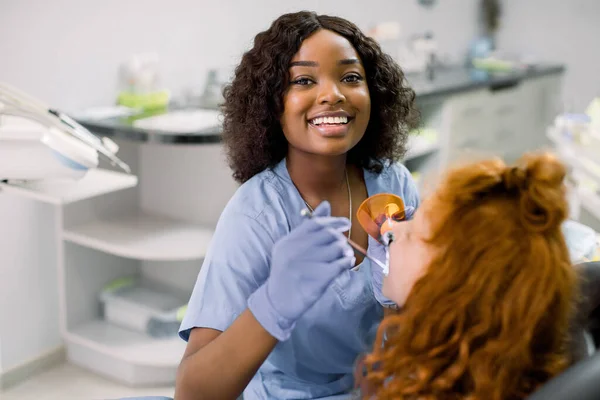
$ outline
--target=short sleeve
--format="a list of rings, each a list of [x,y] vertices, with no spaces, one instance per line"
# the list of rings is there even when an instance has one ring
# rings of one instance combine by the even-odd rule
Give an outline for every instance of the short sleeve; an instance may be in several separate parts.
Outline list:
[[[270,266],[270,256],[274,241],[268,232],[257,219],[240,212],[227,211],[223,213],[216,227],[209,250],[201,268],[179,331],[180,337],[187,341],[191,330],[197,327],[210,328],[222,331],[226,330],[232,323],[247,307],[247,299],[268,277]]]
[[[420,204],[420,198],[417,186],[410,172],[404,165],[400,164],[396,164],[394,167],[394,171],[397,175],[400,185],[400,194],[404,201],[407,206],[411,206],[416,209]]]

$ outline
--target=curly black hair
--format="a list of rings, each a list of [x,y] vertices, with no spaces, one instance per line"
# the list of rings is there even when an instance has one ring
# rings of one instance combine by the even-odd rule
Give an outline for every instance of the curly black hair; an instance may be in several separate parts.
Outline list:
[[[317,14],[313,12],[302,11],[282,15],[266,30],[255,36],[253,48],[245,53],[236,69],[232,82],[224,88],[223,123],[223,139],[229,163],[235,179],[242,183],[266,169],[274,166],[287,155],[288,143],[282,131],[280,120],[283,110],[283,99],[289,83],[289,64],[304,40],[317,31],[323,29],[332,31],[346,38],[356,50],[364,66],[371,99],[371,116],[365,135],[356,146],[349,151],[347,161],[380,174],[386,162],[398,161],[404,154],[409,130],[417,124],[418,116],[415,107],[415,92],[405,84],[404,75],[397,63],[388,55],[383,52],[375,40],[366,36],[356,25],[342,18]]]

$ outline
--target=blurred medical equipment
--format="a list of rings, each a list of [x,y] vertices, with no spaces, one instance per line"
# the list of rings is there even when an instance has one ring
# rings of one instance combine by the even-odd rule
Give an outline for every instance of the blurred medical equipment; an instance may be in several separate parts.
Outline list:
[[[559,115],[555,118],[554,125],[551,129],[555,139],[562,140],[578,145],[585,146],[596,157],[589,157],[593,160],[597,162],[600,148],[600,98],[596,98],[588,106],[585,113],[566,113]]]
[[[566,241],[570,256],[571,262],[575,264],[592,261],[597,261],[600,253],[600,240],[597,232],[593,229],[576,221],[568,220],[563,223],[561,228]]]
[[[568,183],[570,200],[570,212],[573,218],[596,229],[600,220],[600,106],[600,98],[596,98],[589,105],[584,113],[565,112],[558,115],[551,126],[547,128],[547,136],[553,144],[557,153],[569,169]],[[600,255],[596,254],[592,258],[586,257],[590,260],[600,259]]]
[[[215,69],[208,70],[208,73],[204,90],[200,98],[200,102],[199,106],[203,108],[216,109],[225,101],[222,93],[224,85],[228,82],[228,79],[223,76],[223,72]]]
[[[88,170],[98,167],[100,155],[111,164],[130,174],[130,167],[116,156],[119,146],[108,138],[99,138],[63,113],[49,107],[38,100],[6,84],[0,83],[0,180],[7,181],[15,180],[32,181],[66,178],[76,180],[82,178]]]
[[[119,72],[120,90],[117,100],[117,104],[135,109],[139,109],[148,111],[161,110],[166,110],[170,99],[170,91],[160,88],[159,59],[158,53],[143,53],[141,54],[133,54],[127,61],[122,64]]]
[[[130,277],[115,280],[107,285],[100,294],[100,300],[103,307],[104,318],[107,322],[157,338],[173,337],[177,335],[187,304],[185,297],[157,282]]]

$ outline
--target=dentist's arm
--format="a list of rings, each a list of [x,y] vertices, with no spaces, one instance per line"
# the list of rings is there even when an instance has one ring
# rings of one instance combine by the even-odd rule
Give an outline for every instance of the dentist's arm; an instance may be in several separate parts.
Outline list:
[[[289,338],[297,320],[319,300],[332,281],[343,272],[354,265],[353,251],[343,234],[350,226],[349,219],[331,217],[329,203],[325,202],[315,209],[312,218],[308,219],[273,246],[269,278],[247,299],[248,308],[223,332],[204,328],[192,329],[187,349],[178,371],[175,400],[235,399],[239,396],[278,342]]]
[[[264,329],[248,309],[240,315],[226,331],[222,332],[216,330],[204,328],[196,328],[191,331],[187,347],[178,371],[175,396],[176,400],[216,399],[233,400],[239,397],[258,369],[273,349],[277,343],[277,339]]]

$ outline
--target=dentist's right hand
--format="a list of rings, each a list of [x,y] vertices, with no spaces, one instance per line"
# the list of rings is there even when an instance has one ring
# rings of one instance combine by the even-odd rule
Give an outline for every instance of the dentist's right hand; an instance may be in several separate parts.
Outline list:
[[[319,300],[333,280],[346,270],[352,268],[355,260],[352,249],[343,233],[351,227],[348,218],[332,217],[330,204],[325,200],[314,211],[312,217],[305,220],[287,235],[274,244],[272,253],[270,274],[265,283],[256,290],[248,299],[248,308],[263,328],[281,342],[289,338],[297,320]]]

